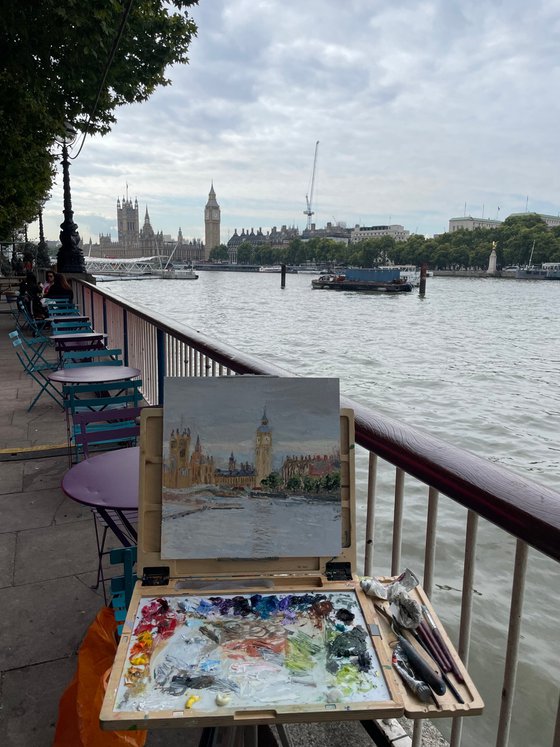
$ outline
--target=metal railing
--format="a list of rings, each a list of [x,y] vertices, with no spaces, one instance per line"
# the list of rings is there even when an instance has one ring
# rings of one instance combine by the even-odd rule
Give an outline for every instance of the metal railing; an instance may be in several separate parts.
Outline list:
[[[430,598],[434,590],[437,540],[445,533],[438,522],[438,510],[443,508],[442,498],[465,508],[460,610],[448,612],[451,627],[455,627],[458,637],[458,651],[464,663],[468,665],[474,616],[473,599],[480,518],[490,522],[507,536],[515,537],[515,557],[508,582],[511,586],[509,621],[504,633],[507,638],[501,662],[504,677],[493,699],[500,705],[494,709],[491,741],[476,739],[468,744],[507,746],[511,729],[518,668],[522,617],[529,546],[556,562],[560,561],[560,494],[465,451],[381,415],[355,401],[345,398],[341,404],[354,409],[356,442],[361,448],[365,489],[363,554],[365,575],[393,575],[401,571],[403,543],[408,550],[420,541],[416,525],[413,537],[403,536],[405,509],[411,493],[418,502],[419,496],[426,495],[425,535],[419,550],[420,562],[423,566],[423,586]],[[74,280],[75,293],[84,313],[89,314],[97,330],[107,332],[109,347],[122,347],[125,362],[142,370],[144,398],[151,404],[161,404],[163,400],[163,380],[165,376],[217,376],[243,374],[293,376],[290,371],[249,356],[239,350],[214,341],[172,320],[137,309],[95,286]],[[388,490],[393,493],[393,521],[391,542],[386,557],[374,564],[377,512],[381,501],[386,501]],[[543,728],[550,737],[545,744],[560,747],[560,709],[556,698],[556,713]],[[454,718],[450,732],[451,746],[458,747],[462,742],[463,718]],[[412,739],[412,745],[421,745],[423,722],[416,722]],[[379,475],[381,465],[395,469],[392,485]],[[412,477],[416,487],[405,489]],[[552,688],[559,687],[557,676]],[[447,626],[446,614],[440,614]]]

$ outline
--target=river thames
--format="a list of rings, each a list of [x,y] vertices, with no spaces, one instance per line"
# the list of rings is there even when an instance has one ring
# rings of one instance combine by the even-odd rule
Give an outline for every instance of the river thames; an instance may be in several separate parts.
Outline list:
[[[560,487],[560,282],[454,278],[428,278],[426,295],[377,296],[312,289],[310,274],[288,275],[282,291],[278,274],[199,271],[199,280],[127,280],[99,284],[103,289],[207,335],[301,375],[339,378],[342,393],[380,412],[504,466],[559,491]],[[559,669],[558,640],[560,584],[557,564],[530,550],[519,667],[518,690],[510,739],[511,747],[544,747],[551,743],[558,700]],[[515,541],[482,520],[479,529],[472,640],[469,670],[486,703],[486,713],[496,715],[499,705]],[[466,511],[441,496],[433,604],[456,642],[462,578],[462,560]],[[404,564],[421,573],[425,524],[426,490],[412,481],[406,488]],[[390,535],[392,528],[392,469],[381,469],[375,545],[376,573],[388,572]],[[470,747],[490,746],[496,740],[495,727],[488,716],[465,719],[463,745]],[[357,490],[358,520],[364,520],[367,459],[363,453],[357,453]],[[448,735],[448,720],[437,724]],[[360,535],[357,548],[363,551],[363,539]]]

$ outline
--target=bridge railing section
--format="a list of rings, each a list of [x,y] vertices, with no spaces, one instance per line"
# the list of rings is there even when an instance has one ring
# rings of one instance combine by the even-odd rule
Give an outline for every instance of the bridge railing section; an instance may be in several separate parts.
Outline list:
[[[549,604],[553,578],[557,585],[560,556],[560,494],[465,451],[388,418],[348,398],[342,404],[354,409],[357,445],[357,489],[358,515],[363,524],[359,547],[365,575],[395,575],[407,564],[421,573],[423,585],[455,641],[462,659],[469,667],[486,703],[485,715],[472,719],[454,719],[443,728],[453,747],[461,744],[509,746],[511,729],[528,717],[523,700],[533,686],[534,672],[527,670],[535,646],[523,646],[522,632],[535,623],[536,605]],[[95,329],[107,332],[109,347],[122,347],[126,363],[141,368],[145,399],[151,404],[162,404],[164,376],[196,377],[247,374],[288,376],[294,374],[211,339],[172,320],[132,306],[91,284],[75,281],[75,293],[83,311],[93,317]],[[543,666],[540,686],[545,705],[534,717],[535,737],[531,744],[560,746],[560,710],[558,706],[558,667]],[[477,603],[477,585],[495,572],[484,560],[487,543],[501,543],[512,559],[508,576],[494,580],[506,589],[509,611]],[[446,527],[451,521],[465,536],[461,546],[448,547]],[[529,556],[537,571],[537,582],[530,585],[530,599],[523,614]],[[557,657],[560,627],[545,632]],[[415,723],[412,745],[422,745],[422,722]],[[478,647],[477,656],[469,657],[474,644]],[[392,526],[387,527],[387,514],[392,515]],[[445,558],[437,562],[441,547]],[[493,639],[490,645],[483,640],[490,635]],[[480,657],[481,648],[489,654]]]

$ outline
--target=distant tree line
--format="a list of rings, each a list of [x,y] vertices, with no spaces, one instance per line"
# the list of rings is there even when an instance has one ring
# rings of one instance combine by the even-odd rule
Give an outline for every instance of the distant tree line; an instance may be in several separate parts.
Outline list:
[[[389,263],[420,265],[425,262],[431,269],[442,270],[468,268],[486,270],[488,265],[489,256],[495,241],[498,267],[503,267],[527,264],[534,246],[532,264],[560,261],[560,227],[549,229],[545,222],[534,212],[508,217],[499,227],[487,229],[459,230],[452,233],[444,233],[429,239],[419,235],[412,235],[406,242],[398,242],[388,236],[347,245],[331,239],[315,238],[305,242],[298,238],[294,239],[285,247],[254,246],[247,242],[242,243],[237,250],[237,264],[272,265],[277,264],[302,265],[308,262],[327,267],[333,265],[367,267]],[[227,246],[221,245],[210,252],[210,259],[214,261],[228,261]]]

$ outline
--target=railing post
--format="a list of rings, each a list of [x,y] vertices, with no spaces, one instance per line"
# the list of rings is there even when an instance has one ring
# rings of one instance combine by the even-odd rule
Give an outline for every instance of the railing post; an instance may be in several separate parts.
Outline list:
[[[157,332],[157,377],[158,405],[163,405],[164,397],[164,379],[166,371],[165,370],[165,337],[162,330],[158,329]]]
[[[107,315],[106,302],[106,298],[102,296],[103,321],[103,330],[106,334],[107,332]]]
[[[392,550],[391,571],[391,575],[398,575],[400,572],[402,534],[404,501],[404,481],[405,473],[401,468],[396,468],[395,487],[394,517],[393,528]]]
[[[426,533],[426,539],[424,563],[424,569],[423,584],[424,590],[430,599],[433,589],[437,524],[438,503],[439,495],[438,491],[430,486],[429,491]]]
[[[375,521],[375,503],[376,491],[377,469],[377,456],[370,451],[369,458],[367,493],[367,505],[366,526],[365,549],[364,570],[365,576],[373,576],[374,537]]]
[[[521,540],[517,540],[510,612],[506,659],[502,693],[502,703],[500,713],[496,747],[507,747],[509,738],[517,672],[520,633],[528,552],[528,545]]]
[[[476,553],[476,543],[478,527],[478,515],[470,510],[467,515],[467,525],[466,529],[462,595],[458,653],[466,668],[469,659],[472,613],[472,606]],[[453,719],[453,723],[450,742],[451,747],[457,747],[461,744],[463,720],[458,717]]]

